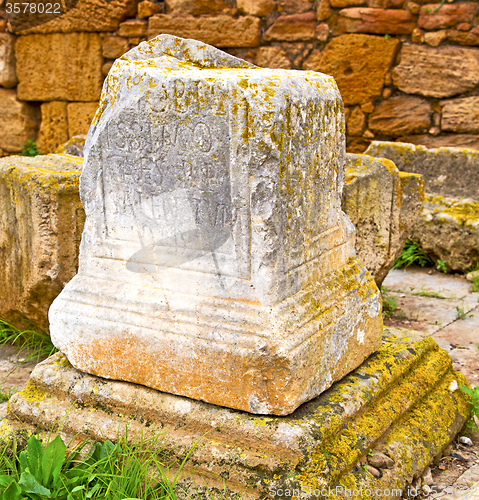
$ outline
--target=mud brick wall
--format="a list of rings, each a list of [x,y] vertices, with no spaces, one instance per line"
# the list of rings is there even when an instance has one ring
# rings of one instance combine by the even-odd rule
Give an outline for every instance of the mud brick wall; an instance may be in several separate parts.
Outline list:
[[[163,33],[201,40],[263,67],[312,70],[334,75],[343,96],[347,121],[347,143],[349,152],[364,152],[372,139],[398,140],[434,147],[449,145],[479,149],[479,3],[463,1],[430,4],[425,0],[147,0],[81,0],[65,14],[48,22],[25,29],[14,29],[6,14],[6,2],[16,0],[4,0],[0,6],[0,155],[17,154],[28,139],[36,139],[40,152],[49,153],[73,136],[85,134],[98,104],[102,82],[115,59],[142,41]]]

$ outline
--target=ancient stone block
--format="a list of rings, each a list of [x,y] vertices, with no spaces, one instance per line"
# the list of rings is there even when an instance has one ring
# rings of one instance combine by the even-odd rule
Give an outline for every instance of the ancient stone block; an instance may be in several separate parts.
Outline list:
[[[205,14],[219,14],[229,6],[222,0],[165,0],[166,8],[168,14],[172,14],[178,16],[189,16],[187,15],[199,16]]]
[[[366,4],[366,0],[330,0],[330,3],[331,7],[336,8],[345,9],[343,8],[362,6]]]
[[[416,146],[412,144],[393,142],[373,142],[366,152],[368,155],[390,159],[402,171],[420,174],[424,177],[426,194],[437,196],[460,198],[469,198],[476,196],[477,188],[473,187],[479,163],[479,152],[458,148],[446,147],[435,149],[429,149],[423,146]]]
[[[37,141],[37,146],[40,153],[45,154],[55,152],[58,146],[66,142],[68,139],[67,103],[63,101],[44,102],[41,106],[41,112],[42,118]]]
[[[452,270],[463,272],[475,267],[478,263],[479,245],[479,202],[475,199],[462,200],[439,196],[427,195],[423,210],[415,225],[411,238],[418,243],[423,251],[430,255],[447,262],[447,267]]]
[[[309,41],[314,40],[315,36],[316,20],[315,12],[308,12],[303,14],[295,14],[282,16],[278,17],[271,27],[267,29],[264,35],[264,39],[267,41],[286,41],[290,42],[301,41]]]
[[[416,20],[410,11],[394,9],[378,9],[362,7],[354,7],[340,10],[338,20],[338,30],[345,31],[351,33],[366,33],[399,35],[412,33],[416,25]]]
[[[98,107],[98,102],[87,102],[89,103],[76,102],[76,103],[67,103],[68,127],[68,136],[69,138],[80,135],[85,135],[87,134]]]
[[[330,33],[330,29],[328,24],[326,23],[321,23],[316,26],[315,33],[315,37],[320,41],[325,42],[328,40]]]
[[[37,109],[24,102],[18,101],[15,89],[6,89],[0,88],[0,148],[9,154],[18,153],[22,150],[22,145],[30,139],[35,139],[40,119],[40,115]]]
[[[259,18],[250,16],[235,18],[224,15],[200,18],[188,17],[177,18],[172,16],[159,14],[149,18],[148,37],[152,38],[161,33],[172,34],[186,38],[193,38],[218,47],[255,47],[259,45],[260,41],[260,32],[261,22]]]
[[[142,0],[138,5],[138,19],[146,19],[154,15],[163,11],[163,5],[147,0]]]
[[[464,32],[453,29],[447,30],[447,39],[452,42],[460,45],[473,46],[479,46],[479,26],[475,26],[472,30],[468,32]]]
[[[435,47],[441,44],[447,37],[447,30],[439,30],[441,31],[432,32],[428,32],[424,33],[424,42],[433,47]]]
[[[323,21],[329,18],[331,14],[331,12],[329,0],[320,0],[316,9],[316,19],[319,21]]]
[[[352,111],[350,116],[347,122],[347,136],[362,136],[366,128],[366,116],[362,111],[360,107],[355,107]]]
[[[97,440],[116,440],[125,434],[148,437],[161,429],[162,450],[179,464],[190,453],[192,466],[187,461],[178,490],[192,498],[210,498],[216,493],[223,498],[237,498],[243,495],[252,500],[270,498],[272,492],[299,491],[306,498],[320,498],[320,492],[333,491],[398,491],[396,499],[412,480],[412,471],[419,476],[433,460],[438,458],[469,418],[471,409],[459,385],[468,384],[463,375],[453,371],[451,357],[429,336],[422,337],[416,332],[398,329],[385,329],[382,346],[376,354],[324,394],[303,406],[289,417],[261,417],[159,392],[133,384],[105,380],[74,369],[60,353],[35,367],[26,390],[13,396],[9,403],[10,413],[2,424],[3,435],[18,428],[19,424],[32,430],[35,424],[46,434],[63,422],[62,435]],[[365,457],[382,453],[389,458],[378,479],[361,467]],[[198,495],[198,482],[215,489],[209,494]],[[328,457],[334,457],[335,467],[328,466]],[[193,468],[199,475],[190,477]],[[209,436],[198,442],[198,436]]]
[[[73,8],[68,7],[68,2],[66,13],[48,22],[31,27],[31,24],[26,26],[20,26],[14,31],[23,35],[36,33],[39,34],[86,32],[115,31],[122,20],[130,15],[135,15],[137,0],[79,0]]]
[[[479,133],[479,96],[471,96],[473,97],[460,98],[441,102],[442,110],[442,115],[441,126],[442,130],[463,133]]]
[[[303,69],[323,72],[334,77],[340,90],[344,102],[347,106],[366,103],[380,97],[385,76],[394,60],[399,41],[395,39],[386,39],[382,37],[357,34],[350,34],[337,37],[327,44],[322,53],[313,53],[303,65]]]
[[[101,73],[102,62],[101,45],[101,40],[98,34],[92,33],[70,33],[68,34],[32,35],[19,37],[16,43],[17,75],[19,80],[18,89],[18,97],[23,100],[40,101],[64,100],[71,101],[98,101],[101,91],[103,77]]]
[[[256,58],[256,64],[261,67],[270,68],[275,68],[290,69],[292,66],[290,61],[287,56],[285,51],[278,47],[259,47]]]
[[[356,228],[356,250],[358,257],[371,273],[379,287],[393,265],[396,256],[400,253],[417,217],[421,211],[424,194],[423,181],[416,174],[405,174],[402,181],[399,172],[394,163],[386,159],[357,154],[346,154],[346,181],[344,186],[342,203],[343,209]],[[404,198],[401,189],[403,182],[406,189]]]
[[[15,37],[7,33],[0,33],[0,87],[11,88],[17,84],[17,80],[15,66],[15,55],[14,53]]]
[[[54,155],[30,157],[12,156],[0,159],[0,193],[1,205],[6,208],[0,211],[0,257],[3,264],[0,269],[0,317],[22,324],[22,316],[48,332],[47,311],[52,301],[76,272],[78,259],[78,248],[83,227],[84,215],[79,196],[78,189],[82,160]]]
[[[122,37],[114,36],[105,37],[102,41],[102,54],[104,58],[111,59],[116,59],[120,57],[129,50],[128,40]]]
[[[395,96],[380,103],[369,117],[369,128],[374,132],[386,135],[397,136],[401,135],[427,132],[431,124],[431,120],[432,110],[430,104],[424,99],[412,96]]]
[[[277,4],[278,11],[282,12],[286,14],[297,14],[304,13],[313,9],[314,0],[276,0]]]
[[[405,43],[401,49],[399,63],[393,70],[393,82],[402,92],[434,97],[448,97],[465,92],[474,88],[479,84],[479,49],[474,49],[446,46],[436,48],[419,46]]]
[[[325,75],[284,70],[264,70],[199,42],[163,35],[134,49],[115,62],[104,88],[100,110],[87,140],[81,198],[88,216],[82,240],[80,271],[49,309],[52,340],[77,368],[101,376],[139,383],[160,390],[256,413],[288,414],[353,369],[377,348],[382,328],[377,286],[354,256],[354,228],[341,210],[340,192],[343,181],[344,143],[343,105],[334,80]]]
[[[418,27],[428,30],[435,30],[454,27],[461,23],[469,23],[473,21],[474,17],[479,11],[479,5],[472,2],[459,2],[450,4],[428,4],[421,7],[418,23]]]
[[[237,6],[239,10],[243,13],[247,15],[258,16],[266,16],[272,12],[276,8],[276,4],[275,0],[237,0]]]
[[[147,21],[143,20],[132,19],[124,22],[120,24],[118,32],[119,36],[128,38],[133,37],[145,37],[147,33],[147,29],[148,25]]]
[[[479,136],[472,134],[453,134],[434,136],[427,134],[422,135],[404,136],[398,138],[397,141],[400,142],[426,146],[428,148],[451,147],[469,148],[479,150]]]

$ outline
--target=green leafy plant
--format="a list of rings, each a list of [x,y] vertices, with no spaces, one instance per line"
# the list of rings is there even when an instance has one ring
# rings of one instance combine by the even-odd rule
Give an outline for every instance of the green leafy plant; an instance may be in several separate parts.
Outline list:
[[[475,424],[475,420],[474,417],[479,417],[479,386],[477,386],[472,389],[468,387],[463,385],[459,385],[460,389],[471,398],[471,413],[469,422],[467,424],[467,428],[473,428]]]
[[[431,292],[423,289],[420,291],[412,293],[412,295],[417,296],[422,296],[434,298],[445,299],[447,298],[443,296],[438,292]]]
[[[395,260],[393,264],[393,269],[402,268],[406,268],[414,264],[422,266],[432,266],[433,262],[425,253],[420,250],[417,243],[407,239],[402,251],[400,255]]]
[[[384,317],[388,319],[392,318],[397,308],[397,301],[395,297],[388,295],[387,290],[383,287],[381,287],[382,305]]]
[[[456,319],[458,319],[462,320],[466,319],[467,313],[467,312],[464,305],[460,306],[462,307],[458,306],[455,307],[456,311]]]
[[[436,265],[436,269],[443,272],[443,273],[447,273],[447,268],[446,266],[447,262],[448,261],[444,260],[445,261],[438,259]]]
[[[9,388],[5,389],[0,389],[0,403],[2,403],[8,401],[12,395],[16,392],[18,392],[16,390]]]
[[[0,318],[0,345],[10,344],[18,347],[19,352],[25,351],[27,355],[24,361],[34,360],[38,360],[42,357],[49,356],[58,350],[54,347],[48,334],[35,328],[19,329],[5,320]]]
[[[384,37],[386,39],[390,39],[391,37],[391,35],[387,34],[385,34]]]
[[[37,148],[36,143],[33,139],[29,139],[27,142],[22,145],[21,154],[24,156],[32,157],[36,156],[40,154]]]

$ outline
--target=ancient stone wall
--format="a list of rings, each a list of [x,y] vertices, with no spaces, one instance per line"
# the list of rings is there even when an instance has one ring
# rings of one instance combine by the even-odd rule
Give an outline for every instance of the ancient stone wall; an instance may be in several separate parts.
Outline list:
[[[22,24],[7,16],[7,10],[14,9],[14,0],[5,0],[0,7],[0,155],[17,154],[28,139],[36,139],[39,150],[44,153],[51,152],[70,137],[86,133],[98,103],[102,82],[115,59],[140,42],[162,33],[197,39],[216,46],[260,66],[320,71],[335,76],[346,107],[348,146],[349,152],[363,152],[372,140],[399,140],[432,147],[449,145],[479,148],[479,3],[466,1],[429,4],[422,0],[145,0],[82,0],[66,3],[68,12],[43,24]]]

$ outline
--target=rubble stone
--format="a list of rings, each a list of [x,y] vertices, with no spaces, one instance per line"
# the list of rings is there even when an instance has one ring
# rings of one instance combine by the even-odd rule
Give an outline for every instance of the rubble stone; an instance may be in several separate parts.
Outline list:
[[[479,96],[471,96],[473,97],[459,98],[441,102],[442,110],[442,115],[441,126],[442,130],[461,133],[479,133]]]
[[[41,111],[42,119],[38,135],[37,144],[38,151],[43,154],[51,153],[55,151],[59,145],[65,143],[68,139],[68,130],[67,103],[64,101],[53,101],[41,104]]]
[[[17,83],[15,64],[15,55],[14,53],[15,37],[7,33],[0,33],[0,86],[6,88],[13,88]]]

